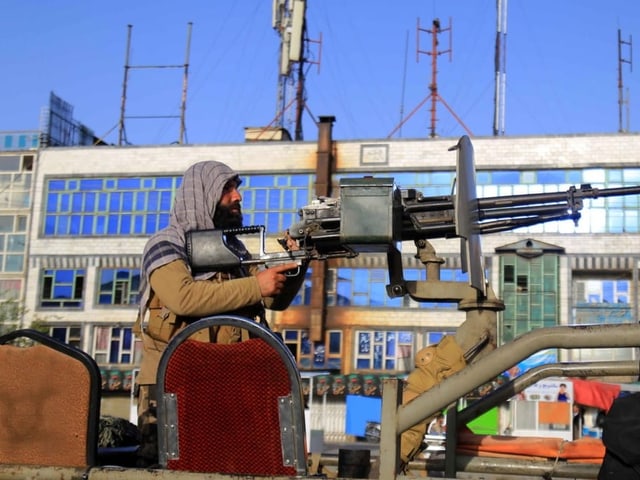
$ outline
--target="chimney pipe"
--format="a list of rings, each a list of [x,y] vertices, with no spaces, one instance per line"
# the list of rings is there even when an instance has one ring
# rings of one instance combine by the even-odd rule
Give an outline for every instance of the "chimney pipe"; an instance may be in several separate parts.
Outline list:
[[[333,116],[320,116],[318,124],[318,143],[316,173],[316,187],[315,192],[316,196],[330,196],[331,192],[331,177],[334,163],[333,158],[333,147],[332,128],[336,118]]]
[[[335,120],[335,116],[320,116],[318,124],[318,139],[316,169],[316,178],[315,193],[316,197],[331,196],[331,179],[335,165],[333,151],[332,127]],[[311,287],[309,323],[309,338],[315,342],[323,342],[327,311],[326,306],[326,290],[327,262],[321,261],[313,261],[311,268]]]

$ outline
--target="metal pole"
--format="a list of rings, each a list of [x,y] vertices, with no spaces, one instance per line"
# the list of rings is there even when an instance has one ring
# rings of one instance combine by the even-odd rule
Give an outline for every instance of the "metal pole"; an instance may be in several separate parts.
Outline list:
[[[130,53],[131,35],[132,25],[127,25],[127,37],[124,72],[124,77],[121,98],[121,103],[119,127],[119,139],[118,143],[121,147],[126,140],[125,125],[126,94],[127,90],[129,66]]]
[[[187,42],[185,58],[181,104],[180,124],[179,135],[179,142],[180,144],[184,143],[185,137],[186,126],[185,121],[186,103],[187,97],[188,75],[190,53],[192,22],[188,22],[188,27]]]

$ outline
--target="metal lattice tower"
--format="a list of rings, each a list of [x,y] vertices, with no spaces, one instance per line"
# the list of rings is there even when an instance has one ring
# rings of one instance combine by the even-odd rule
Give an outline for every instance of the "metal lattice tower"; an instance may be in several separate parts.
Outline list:
[[[451,60],[452,49],[438,50],[438,35],[443,32],[448,31],[450,36],[449,45],[451,45],[451,20],[449,20],[449,27],[445,28],[441,28],[440,19],[434,19],[432,23],[432,29],[425,29],[420,27],[419,19],[418,18],[417,33],[418,42],[417,49],[417,61],[419,61],[420,54],[425,54],[431,56],[431,81],[429,85],[430,94],[418,104],[400,124],[395,127],[387,137],[390,138],[401,128],[403,124],[417,112],[424,104],[427,100],[431,99],[430,116],[430,137],[435,139],[436,135],[437,112],[437,102],[441,102],[458,123],[461,125],[468,135],[473,135],[472,133],[457,114],[453,110],[439,93],[437,83],[437,56],[448,53]],[[431,50],[420,50],[420,32],[425,32],[431,34]]]
[[[179,135],[177,143],[181,144],[185,143],[186,133],[186,126],[185,119],[187,91],[192,22],[188,22],[187,43],[184,64],[178,65],[130,65],[131,33],[132,29],[132,25],[128,25],[126,53],[125,57],[124,76],[121,100],[120,119],[118,124],[119,130],[118,141],[118,145],[129,144],[126,134],[125,119],[148,119],[171,118],[179,118],[180,122]],[[126,116],[126,110],[127,91],[129,79],[129,74],[131,69],[183,69],[183,78],[181,100],[180,115],[148,115]]]
[[[306,107],[305,74],[305,65],[316,63],[319,69],[320,60],[314,62],[309,59],[307,53],[309,43],[317,43],[321,50],[322,37],[317,41],[312,40],[307,37],[306,22],[306,0],[273,0],[273,13],[272,26],[281,38],[281,42],[276,109],[276,115],[272,123],[284,128],[286,123],[293,123],[295,127],[295,140],[303,140],[302,121],[302,115]],[[287,119],[287,112],[295,104],[295,109],[291,119]]]

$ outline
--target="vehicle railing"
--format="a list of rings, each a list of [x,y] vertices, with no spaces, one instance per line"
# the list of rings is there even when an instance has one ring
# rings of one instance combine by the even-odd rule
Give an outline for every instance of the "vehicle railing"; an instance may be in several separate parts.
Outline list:
[[[476,388],[492,380],[505,371],[536,352],[549,348],[573,349],[582,348],[619,348],[640,346],[640,324],[617,324],[615,325],[578,325],[541,328],[527,333],[489,353],[476,363],[469,365],[459,372],[436,385],[407,404],[402,406],[402,393],[401,380],[393,378],[383,380],[382,399],[380,454],[380,479],[394,479],[400,468],[400,435],[414,425],[424,421],[455,402]]]

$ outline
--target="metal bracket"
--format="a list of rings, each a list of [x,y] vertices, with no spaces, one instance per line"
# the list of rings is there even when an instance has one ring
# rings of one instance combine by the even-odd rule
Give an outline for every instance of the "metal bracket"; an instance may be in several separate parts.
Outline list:
[[[294,416],[293,411],[293,403],[291,395],[278,397],[279,418],[280,424],[282,457],[284,466],[296,466],[296,457],[295,447],[296,443],[295,438],[297,433],[293,421]]]
[[[179,459],[178,417],[177,412],[177,395],[174,393],[164,393],[162,399],[165,415],[165,423],[162,427],[166,433],[165,436],[165,444],[159,446],[166,456],[167,460],[175,460]]]

